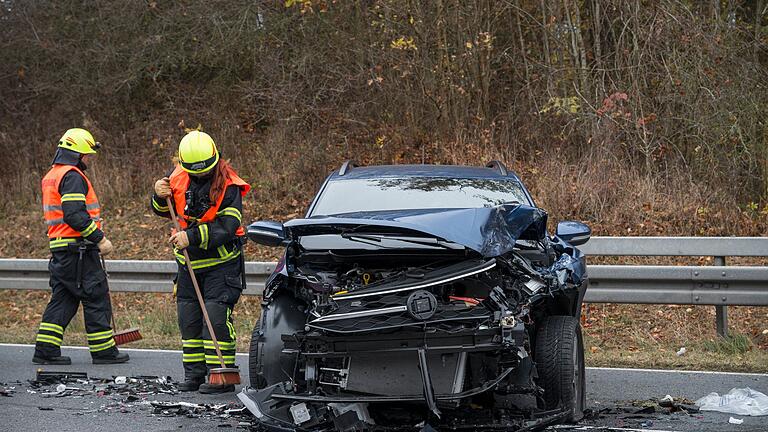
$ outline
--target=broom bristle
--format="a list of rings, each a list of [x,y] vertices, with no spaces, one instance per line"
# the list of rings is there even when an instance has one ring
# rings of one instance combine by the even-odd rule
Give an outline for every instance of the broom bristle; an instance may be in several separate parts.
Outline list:
[[[116,345],[121,345],[137,341],[143,339],[138,328],[132,328],[117,332],[114,334],[114,338]]]
[[[209,371],[209,384],[216,385],[236,385],[241,383],[239,372],[239,368],[214,368]]]

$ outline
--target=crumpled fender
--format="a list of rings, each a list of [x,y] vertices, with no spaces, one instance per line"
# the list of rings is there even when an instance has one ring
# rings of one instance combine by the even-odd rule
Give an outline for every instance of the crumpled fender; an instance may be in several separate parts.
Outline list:
[[[561,287],[569,282],[575,285],[581,285],[583,281],[587,276],[586,259],[584,253],[558,237],[554,236],[550,242],[553,248],[560,256],[553,265],[549,267],[549,271],[555,275]]]

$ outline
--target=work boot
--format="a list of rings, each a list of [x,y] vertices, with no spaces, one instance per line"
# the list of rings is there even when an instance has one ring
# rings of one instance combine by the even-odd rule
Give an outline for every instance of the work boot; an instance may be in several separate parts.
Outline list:
[[[224,384],[212,384],[204,383],[199,386],[199,392],[202,394],[219,394],[233,392],[235,391],[235,386],[232,384],[228,385]]]
[[[197,391],[201,385],[205,383],[205,377],[190,377],[183,382],[178,385],[178,390],[182,392],[186,392]]]
[[[102,357],[93,357],[93,364],[118,364],[127,362],[129,359],[129,355],[126,353],[121,353],[117,352],[114,356]]]
[[[71,365],[71,361],[70,357],[66,356],[61,356],[45,357],[34,355],[32,360],[33,364],[46,365]]]

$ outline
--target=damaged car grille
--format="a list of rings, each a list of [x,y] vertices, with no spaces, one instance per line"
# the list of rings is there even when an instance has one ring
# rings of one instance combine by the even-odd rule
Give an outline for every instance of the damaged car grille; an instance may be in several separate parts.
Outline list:
[[[310,322],[308,326],[314,329],[340,333],[358,333],[391,329],[399,327],[432,325],[444,322],[461,320],[480,321],[489,319],[492,315],[482,308],[470,308],[462,310],[438,309],[433,318],[426,321],[419,321],[408,313],[405,306],[375,310],[368,314],[341,320],[317,322],[318,320]],[[396,312],[388,313],[393,309],[397,309]],[[375,313],[377,312],[388,312],[386,313]]]
[[[368,286],[355,292],[336,295],[332,297],[332,312],[320,316],[308,322],[308,328],[340,333],[358,333],[383,330],[409,326],[426,326],[453,321],[467,321],[475,322],[492,319],[492,311],[481,305],[441,298],[442,293],[431,291],[438,291],[446,284],[491,270],[497,263],[493,260],[471,260],[440,268],[429,272],[413,271],[406,273],[398,280]]]

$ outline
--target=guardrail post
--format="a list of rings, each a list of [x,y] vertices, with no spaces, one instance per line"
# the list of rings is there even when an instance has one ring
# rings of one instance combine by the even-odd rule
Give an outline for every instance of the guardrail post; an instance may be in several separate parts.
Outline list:
[[[728,337],[728,328],[727,305],[716,305],[716,324],[717,334],[721,337]],[[714,266],[725,266],[725,257],[719,256],[714,256]]]

